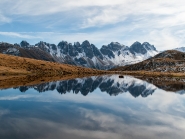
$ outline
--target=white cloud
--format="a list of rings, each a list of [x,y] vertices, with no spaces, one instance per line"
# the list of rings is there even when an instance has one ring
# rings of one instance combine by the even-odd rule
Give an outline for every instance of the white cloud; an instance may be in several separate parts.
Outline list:
[[[185,44],[184,37],[184,30],[177,30],[177,32],[172,31],[168,29],[156,30],[146,30],[146,34],[139,30],[139,34],[134,35],[135,32],[128,33],[129,28],[125,29],[117,28],[115,28],[114,33],[116,33],[116,35],[112,34],[112,29],[101,32],[97,31],[98,32],[86,33],[66,33],[46,32],[0,32],[0,35],[5,36],[7,36],[13,38],[19,38],[19,40],[18,44],[21,40],[26,39],[28,39],[29,44],[34,44],[38,42],[39,41],[45,41],[51,43],[58,44],[61,40],[67,41],[71,43],[78,41],[81,43],[85,40],[89,40],[91,44],[95,44],[99,49],[102,45],[106,45],[113,41],[122,43],[123,44],[129,46],[136,41],[140,41],[141,43],[147,41],[154,45],[159,50],[167,50],[182,46]],[[126,38],[124,39],[121,38]]]
[[[151,0],[142,0],[138,1],[134,0],[92,0],[78,0],[78,3],[74,0],[44,0],[40,1],[36,0],[29,1],[21,0],[14,1],[4,0],[0,0],[0,23],[15,22],[41,26],[45,29],[43,33],[39,32],[30,33],[29,31],[25,31],[28,33],[13,32],[0,32],[1,35],[26,39],[40,39],[44,41],[49,41],[53,43],[57,43],[62,40],[66,40],[70,42],[81,41],[88,39],[92,43],[96,44],[99,47],[104,44],[108,44],[112,41],[116,41],[129,46],[135,41],[148,41],[156,46],[160,50],[169,49],[183,46],[185,42],[185,32],[182,31],[185,25],[185,7],[184,9],[185,1],[183,0],[165,0],[161,1]],[[28,30],[28,28],[24,29]]]
[[[11,21],[11,19],[9,18],[4,16],[4,15],[0,13],[0,23],[10,23]]]
[[[31,98],[36,96],[32,95],[19,95],[15,96],[14,95],[10,96],[5,96],[0,98],[1,102],[3,100],[18,100]],[[0,114],[1,116],[1,112]]]
[[[33,35],[28,35],[28,33],[24,33],[10,32],[0,32],[0,35],[6,36],[19,38],[26,39],[32,39],[39,38],[41,37],[37,37]]]
[[[154,41],[156,46],[161,46],[157,48],[160,50],[169,49],[173,49],[174,47],[178,47],[182,45],[183,45],[180,39],[180,38],[177,37],[172,34],[173,33],[169,31],[171,30],[164,29],[160,31],[159,30],[150,32],[149,37],[150,35],[150,39],[153,43]]]

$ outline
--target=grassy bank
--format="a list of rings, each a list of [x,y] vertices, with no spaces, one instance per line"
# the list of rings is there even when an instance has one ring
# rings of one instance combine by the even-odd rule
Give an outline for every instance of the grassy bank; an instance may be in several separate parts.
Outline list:
[[[15,56],[0,54],[0,73],[1,77],[3,74],[4,76],[11,75],[41,75],[46,76],[50,75],[51,76],[62,75],[71,74],[75,74],[79,75],[96,73],[97,74],[102,74],[107,72],[109,71],[105,71],[87,68],[76,66],[74,66],[66,64],[62,64],[53,62],[49,62],[45,61],[32,59],[19,57]]]
[[[56,81],[67,80],[78,78],[88,77],[93,76],[98,76],[103,75],[98,73],[99,74],[93,73],[95,74],[91,73],[93,74],[70,74],[53,76],[47,75],[43,76],[37,75],[20,75],[16,76],[12,75],[8,76],[0,76],[0,89],[13,88],[13,87],[26,86],[41,84],[43,83]]]
[[[153,77],[174,77],[185,78],[185,73],[181,73],[169,72],[159,72],[145,71],[116,71],[113,73],[118,74],[127,75],[138,76]]]

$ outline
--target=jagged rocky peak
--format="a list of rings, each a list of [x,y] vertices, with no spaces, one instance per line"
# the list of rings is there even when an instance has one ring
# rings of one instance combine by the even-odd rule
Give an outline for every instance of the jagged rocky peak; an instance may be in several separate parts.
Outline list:
[[[131,45],[130,47],[130,51],[133,53],[139,53],[143,54],[147,53],[146,49],[143,47],[141,43],[136,41],[136,42]]]
[[[58,46],[63,47],[68,45],[68,42],[66,41],[62,41],[58,43]]]
[[[3,42],[1,42],[0,45],[0,53],[13,55],[17,55],[15,56],[19,55],[19,47],[21,46],[16,47],[16,46],[9,43]]]
[[[150,50],[152,50],[157,51],[155,47],[153,47],[155,46],[148,43],[149,42],[145,42],[141,45],[145,47],[145,49]]]
[[[80,43],[79,42],[75,42],[74,45],[74,46],[77,51],[77,52],[82,53],[83,51],[83,50]]]
[[[22,42],[21,40],[20,46],[24,48],[26,48],[30,46],[30,45],[27,41],[23,40]]]
[[[75,47],[70,43],[69,43],[68,47],[69,55],[73,57],[77,56],[78,54],[78,53]]]
[[[121,49],[126,47],[126,46],[119,44],[121,43],[116,42],[112,42],[107,46],[113,51],[117,51],[121,50]]]
[[[90,42],[86,40],[81,44],[83,45],[81,45],[84,51],[84,52],[88,58],[92,59],[93,57],[94,56],[92,47],[90,43],[88,43]]]
[[[57,46],[54,44],[50,44],[50,45],[52,49],[53,50],[57,51]]]
[[[40,47],[45,47],[46,43],[46,42],[41,41],[38,43],[34,45]]]
[[[45,51],[49,53],[50,51],[50,45],[48,43],[41,41],[38,43],[34,45],[40,48],[40,49]]]
[[[79,47],[80,45],[80,43],[78,42],[74,42],[74,46],[75,46]]]
[[[103,56],[99,50],[95,45],[91,44],[93,51],[94,55],[102,60],[103,60]]]
[[[109,57],[110,58],[115,58],[115,56],[111,49],[109,47],[105,45],[103,45],[100,50],[102,54]]]
[[[58,48],[62,50],[59,51],[64,54],[68,54],[68,42],[66,41],[61,41],[60,43],[59,41]]]
[[[119,55],[122,53],[120,52],[128,49],[130,48],[117,42],[111,42],[111,43],[107,45],[103,45],[101,49],[100,50],[102,54],[108,56],[110,58],[115,58],[115,52],[118,52],[118,56]]]
[[[90,42],[88,40],[84,40],[86,41],[82,42],[82,45],[86,46],[84,45],[89,46],[90,46]]]
[[[14,46],[19,47],[20,47],[20,44],[16,43],[15,42]]]
[[[144,55],[145,54],[146,54],[148,50],[156,51],[156,49],[152,44],[151,46],[148,42],[144,42],[142,45],[140,42],[137,41],[130,46],[130,51],[135,54],[135,53],[139,53]]]

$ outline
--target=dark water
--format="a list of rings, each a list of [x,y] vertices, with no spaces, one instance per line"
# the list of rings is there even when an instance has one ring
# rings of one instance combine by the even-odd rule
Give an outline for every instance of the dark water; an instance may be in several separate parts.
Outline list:
[[[118,78],[118,74],[110,76],[94,77],[47,83],[38,85],[0,90],[0,139],[27,139],[31,138],[36,139],[56,139],[60,138],[69,139],[145,139],[185,139],[185,99],[184,90],[179,90],[175,92],[168,92],[158,88],[154,85],[142,80],[127,76],[123,78]]]

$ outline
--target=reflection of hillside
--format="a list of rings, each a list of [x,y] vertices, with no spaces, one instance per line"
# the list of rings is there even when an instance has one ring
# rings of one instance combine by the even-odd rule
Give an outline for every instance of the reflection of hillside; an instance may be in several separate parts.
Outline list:
[[[112,96],[113,95],[115,96],[119,94],[128,92],[134,97],[143,96],[141,97],[146,97],[154,92],[156,88],[155,86],[139,79],[134,78],[132,77],[126,76],[122,79],[120,79],[119,80],[118,75],[113,75],[111,76],[95,76],[87,78],[80,78],[63,81],[59,81],[55,82],[45,83],[38,85],[33,86],[21,87],[19,88],[21,92],[25,92],[26,91],[30,88],[33,88],[39,92],[43,92],[56,89],[60,94],[66,94],[67,92],[71,92],[71,91],[76,94],[80,93],[85,96],[89,93],[93,92],[98,88],[103,92],[105,92]]]
[[[167,91],[180,92],[181,92],[181,94],[185,92],[184,89],[185,91],[185,79],[181,78],[177,78],[165,77],[152,77],[148,78],[144,77],[140,77],[141,79],[153,84],[159,88]]]
[[[31,75],[30,77],[30,75],[20,76],[0,76],[0,89],[10,88],[22,86],[30,86],[38,84],[42,84],[43,83],[55,81],[62,80],[68,80],[76,78],[80,78],[90,76],[94,76],[98,74],[92,74],[88,75],[86,74],[82,75],[74,74],[65,74],[67,75],[57,76],[48,75],[50,76]]]

